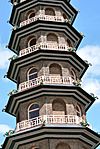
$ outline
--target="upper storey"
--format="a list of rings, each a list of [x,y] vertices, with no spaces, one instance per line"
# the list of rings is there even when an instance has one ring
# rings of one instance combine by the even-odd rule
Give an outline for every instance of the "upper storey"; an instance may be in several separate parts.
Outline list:
[[[13,7],[11,16],[10,21],[11,24],[18,27],[21,27],[28,24],[33,22],[37,20],[51,21],[58,22],[63,22],[68,21],[72,24],[78,12],[71,6],[71,4],[66,1],[60,1],[56,0],[52,1],[51,0],[47,1],[39,0],[41,1],[35,0],[37,1],[29,0],[30,1],[25,0],[23,1],[18,3],[17,0],[14,2],[14,6]]]
[[[34,1],[30,0],[30,1],[25,0],[23,1],[14,1],[14,5],[11,16],[10,21],[11,24],[14,25],[13,31],[8,46],[12,51],[21,56],[25,55],[39,49],[51,49],[68,51],[68,48],[72,48],[77,49],[78,45],[79,45],[82,39],[82,35],[76,30],[72,26],[72,24],[77,14],[77,11],[73,8],[69,2],[70,1],[60,1],[54,0],[53,2],[51,1],[45,1],[41,0],[39,1]],[[48,42],[48,37],[53,38],[53,42],[49,41]],[[49,33],[53,32],[53,35],[49,34]],[[30,39],[32,39],[30,45]],[[57,39],[55,41],[54,37],[55,38]],[[26,38],[28,38],[27,40],[26,42]],[[26,44],[23,43],[25,42]]]
[[[26,51],[27,48],[30,47],[32,48],[34,44],[35,51],[39,46],[39,49],[43,48],[44,49],[52,49],[52,46],[55,45],[53,49],[57,50],[61,49],[61,46],[65,47],[62,49],[67,49],[67,47],[70,47],[77,48],[81,41],[83,37],[82,36],[77,30],[68,23],[64,22],[54,22],[38,20],[36,21],[31,23],[26,26],[24,26],[21,28],[16,29],[12,31],[11,37],[8,45],[9,49],[10,49],[17,54],[22,55],[23,51]],[[30,43],[31,40],[31,45]]]

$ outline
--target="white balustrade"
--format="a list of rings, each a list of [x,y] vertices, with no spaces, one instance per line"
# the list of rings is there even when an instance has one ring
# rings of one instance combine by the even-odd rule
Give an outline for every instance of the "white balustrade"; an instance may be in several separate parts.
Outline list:
[[[65,77],[59,76],[47,76],[43,75],[45,76],[41,76],[31,80],[24,82],[19,84],[19,91],[22,91],[33,87],[37,86],[41,84],[60,84],[69,85],[73,85],[73,79],[69,76]]]
[[[63,17],[62,16],[58,16],[46,15],[39,15],[39,19],[41,20],[50,21],[63,22],[65,21]]]
[[[42,51],[42,49],[45,50],[55,50],[64,51],[68,51],[69,48],[73,48],[71,47],[69,47],[65,44],[59,44],[52,42],[43,42],[45,43],[41,42],[40,43],[27,48],[20,50],[19,57],[20,55],[20,57],[28,54],[41,49]]]
[[[36,117],[32,119],[27,120],[19,122],[18,124],[17,122],[16,131],[16,132],[30,128],[32,128],[40,125],[53,124],[69,124],[73,125],[74,124],[79,125],[80,123],[80,118],[76,115],[41,115],[43,116]]]
[[[39,50],[40,46],[40,44],[37,44],[32,46],[21,50],[19,54],[20,57],[28,54],[33,52],[37,50]]]
[[[43,119],[40,115],[39,117],[35,117],[35,118],[23,121],[22,121],[18,123],[17,122],[16,131],[22,130],[33,127],[38,126],[44,122],[42,121]]]
[[[47,15],[39,14],[41,15],[36,15],[36,16],[28,19],[20,23],[20,27],[24,26],[33,22],[37,20],[51,21],[59,22],[63,22],[66,21],[66,22],[68,21],[64,19],[63,16],[57,16]],[[26,0],[22,0],[24,1]]]
[[[80,120],[78,116],[76,115],[46,115],[46,122],[49,124],[57,124],[55,123],[60,124],[80,124]]]

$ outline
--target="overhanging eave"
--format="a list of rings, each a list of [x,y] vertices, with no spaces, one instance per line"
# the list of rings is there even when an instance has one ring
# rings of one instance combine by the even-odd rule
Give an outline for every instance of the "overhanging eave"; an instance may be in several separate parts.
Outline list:
[[[7,76],[8,78],[15,82],[17,82],[17,79],[20,68],[24,67],[32,63],[42,60],[47,61],[45,60],[61,61],[65,61],[70,63],[73,67],[79,71],[79,78],[80,80],[87,69],[89,65],[84,61],[74,52],[63,51],[51,50],[38,50],[34,52],[18,58],[14,60],[11,61],[8,71]]]
[[[19,47],[20,39],[22,39],[29,35],[30,34],[36,33],[36,32],[40,31],[44,31],[46,32],[51,31],[58,32],[62,32],[67,36],[71,35],[70,36],[69,38],[74,42],[75,46],[76,50],[77,49],[83,37],[77,30],[68,23],[67,24],[64,22],[59,22],[59,25],[57,22],[53,22],[47,21],[38,20],[36,21],[31,23],[27,25],[12,31],[11,37],[9,42],[8,47],[10,49],[14,52],[18,54],[19,53],[19,49],[18,51]]]
[[[100,137],[97,133],[92,130],[88,128],[82,127],[54,127],[46,126],[42,127],[40,126],[39,128],[33,129],[35,128],[26,131],[20,132],[22,133],[15,133],[9,137],[7,137],[3,145],[3,149],[7,149],[13,147],[11,148],[17,149],[19,145],[23,145],[27,143],[27,144],[31,142],[33,142],[40,140],[47,139],[61,139],[63,138],[67,140],[68,139],[80,140],[85,143],[89,145],[90,147],[91,145],[91,149],[96,149],[94,148],[100,144]],[[30,140],[31,138],[31,141]]]
[[[92,105],[95,100],[93,97],[81,88],[76,86],[69,86],[47,85],[40,85],[36,87],[34,87],[20,92],[14,93],[16,94],[11,95],[8,101],[6,108],[6,112],[12,114],[12,115],[16,115],[16,111],[18,110],[18,107],[21,102],[29,101],[32,98],[30,97],[37,98],[44,96],[58,95],[63,96],[73,96],[75,99],[83,104],[85,108],[85,111],[87,111],[91,105]]]

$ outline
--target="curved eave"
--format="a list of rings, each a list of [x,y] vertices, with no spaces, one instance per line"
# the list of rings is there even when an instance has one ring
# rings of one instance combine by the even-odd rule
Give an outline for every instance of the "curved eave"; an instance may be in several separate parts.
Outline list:
[[[38,31],[49,31],[62,32],[66,34],[68,36],[69,36],[70,39],[75,42],[75,46],[77,49],[83,37],[77,30],[68,23],[64,22],[54,22],[46,21],[38,20],[36,21],[31,23],[27,25],[12,31],[11,37],[9,42],[8,47],[10,49],[17,54],[18,54],[19,51],[18,50],[19,43],[21,38],[22,38],[29,35],[30,34],[34,33]]]
[[[80,79],[79,77],[80,80],[87,69],[89,65],[84,61],[74,52],[63,51],[49,50],[38,50],[34,52],[18,58],[14,60],[11,61],[8,71],[7,76],[9,79],[15,82],[17,82],[17,78],[19,71],[21,67],[24,67],[32,63],[42,60],[61,61],[69,62],[72,66],[80,72],[80,77],[79,75]]]
[[[100,143],[100,138],[99,134],[98,134],[92,130],[88,128],[80,127],[73,127],[75,126],[70,127],[66,126],[68,127],[62,127],[58,126],[60,127],[54,126],[56,127],[52,126],[54,127],[49,126],[45,126],[43,127],[41,126],[35,129],[31,129],[26,131],[24,131],[20,133],[15,133],[9,137],[6,138],[4,143],[3,145],[3,149],[8,149],[12,148],[16,149],[20,146],[19,145],[29,144],[30,142],[34,142],[39,140],[48,139],[62,139],[60,138],[68,139],[72,139],[77,140],[77,139],[85,143],[91,147],[91,149],[95,149]]]
[[[85,109],[85,111],[87,111],[91,105],[92,105],[95,100],[93,97],[81,88],[76,86],[70,86],[54,85],[40,85],[23,91],[22,92],[18,92],[10,96],[10,97],[7,104],[6,109],[5,111],[10,114],[14,116],[15,116],[18,109],[18,107],[21,102],[25,102],[31,100],[32,97],[34,99],[37,98],[44,96],[72,96],[76,100],[82,104],[84,105]]]
[[[21,12],[25,11],[26,10],[31,8],[38,5],[47,5],[51,6],[60,7],[71,16],[73,17],[72,22],[72,24],[75,19],[78,12],[72,5],[65,0],[53,0],[55,1],[50,0],[52,1],[48,0],[50,1],[44,0],[39,0],[38,2],[38,0],[34,2],[35,1],[29,0],[28,1],[26,0],[26,1],[19,3],[13,6],[13,7],[11,15],[9,22],[9,23],[13,25],[17,25],[19,17],[20,17]]]

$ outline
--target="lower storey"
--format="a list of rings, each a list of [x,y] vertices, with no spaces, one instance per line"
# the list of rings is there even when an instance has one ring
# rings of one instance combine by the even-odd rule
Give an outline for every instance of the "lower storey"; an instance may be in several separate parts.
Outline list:
[[[78,126],[70,127],[64,127],[58,126],[60,127],[56,126],[58,127],[51,126],[53,127],[47,126],[40,126],[35,129],[25,130],[27,131],[16,132],[8,137],[6,139],[3,145],[3,148],[1,149],[96,149],[96,148],[100,143],[100,138],[99,134],[96,133],[90,129],[86,127],[76,127]]]

